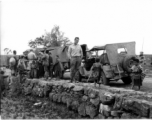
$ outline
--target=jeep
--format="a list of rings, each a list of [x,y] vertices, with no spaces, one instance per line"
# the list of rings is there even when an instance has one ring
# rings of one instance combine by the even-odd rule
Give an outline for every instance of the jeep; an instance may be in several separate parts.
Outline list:
[[[82,78],[88,78],[90,74],[91,68],[93,64],[94,62],[95,64],[95,58],[98,57],[99,57],[101,65],[102,64],[103,69],[101,73],[101,79],[103,84],[108,85],[110,81],[117,81],[121,79],[125,84],[130,84],[131,82],[131,76],[130,78],[131,69],[133,62],[133,58],[137,57],[135,54],[135,42],[127,42],[125,43],[121,43],[107,44],[103,46],[96,46],[91,49],[87,51],[86,51],[84,59],[85,63],[84,67],[85,69],[85,74],[82,74],[81,69],[77,72],[77,74],[75,78],[80,81],[81,81]],[[96,54],[90,58],[88,58],[87,53],[92,53],[90,52],[95,52]],[[97,53],[102,52],[102,54],[100,55]],[[83,49],[83,46],[82,47]],[[84,49],[83,50],[84,52]]]

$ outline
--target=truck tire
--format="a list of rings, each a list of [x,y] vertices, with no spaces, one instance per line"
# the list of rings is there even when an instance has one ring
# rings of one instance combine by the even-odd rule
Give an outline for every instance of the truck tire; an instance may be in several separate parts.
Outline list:
[[[106,77],[104,72],[102,70],[101,74],[102,82],[104,85],[109,85],[109,79],[107,78]]]
[[[134,58],[136,57],[132,55],[130,56],[126,56],[123,61],[123,62],[122,66],[123,64],[123,69],[128,73],[132,72],[131,71],[130,69],[131,67],[131,63],[132,63]]]
[[[132,82],[131,77],[123,77],[125,78],[121,78],[125,85],[126,84],[127,85],[131,83]]]
[[[60,78],[61,79],[63,79],[63,76],[65,71],[62,71]]]

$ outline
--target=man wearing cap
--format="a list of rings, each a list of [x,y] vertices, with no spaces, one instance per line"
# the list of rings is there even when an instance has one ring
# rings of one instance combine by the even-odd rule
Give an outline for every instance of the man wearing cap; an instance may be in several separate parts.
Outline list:
[[[68,50],[68,54],[70,59],[71,75],[71,82],[73,82],[75,74],[78,70],[81,64],[81,60],[83,56],[82,48],[81,47],[78,43],[79,41],[79,37],[75,37],[74,42],[74,44],[70,45]]]
[[[53,75],[53,60],[52,55],[50,50],[49,53],[49,75],[52,79]]]

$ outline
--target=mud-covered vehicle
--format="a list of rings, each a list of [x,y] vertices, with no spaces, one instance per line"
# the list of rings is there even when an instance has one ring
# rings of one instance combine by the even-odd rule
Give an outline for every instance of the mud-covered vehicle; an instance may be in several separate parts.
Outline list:
[[[117,81],[120,79],[126,84],[130,84],[131,82],[131,76],[130,78],[131,68],[133,62],[133,58],[137,57],[135,53],[135,42],[127,42],[125,43],[121,43],[109,44],[102,46],[96,46],[91,49],[88,51],[85,52],[95,52],[96,54],[96,55],[90,58],[85,57],[85,68],[86,74],[84,75],[82,75],[80,70],[78,71],[76,79],[77,78],[80,82],[83,77],[88,78],[90,74],[90,71],[91,67],[95,61],[95,57],[99,57],[100,61],[103,66],[102,68],[103,68],[101,75],[101,79],[103,83],[103,84],[108,85],[110,81]],[[98,53],[101,52],[103,53],[99,56]]]

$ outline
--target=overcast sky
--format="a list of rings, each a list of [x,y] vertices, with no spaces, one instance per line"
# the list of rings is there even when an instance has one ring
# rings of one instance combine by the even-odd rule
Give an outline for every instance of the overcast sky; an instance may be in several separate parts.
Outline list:
[[[64,32],[66,37],[68,37],[72,42],[75,36],[80,37],[80,44],[87,44],[89,48],[97,45],[101,45],[109,43],[136,41],[136,51],[137,55],[142,49],[143,38],[144,40],[144,44],[143,49],[144,53],[148,54],[152,54],[152,0],[1,0],[1,50],[3,54],[4,48],[9,48],[13,50],[17,50],[18,54],[22,54],[22,52],[29,48],[28,45],[28,41],[42,35],[47,31],[51,31],[54,25],[60,25],[60,30]]]

